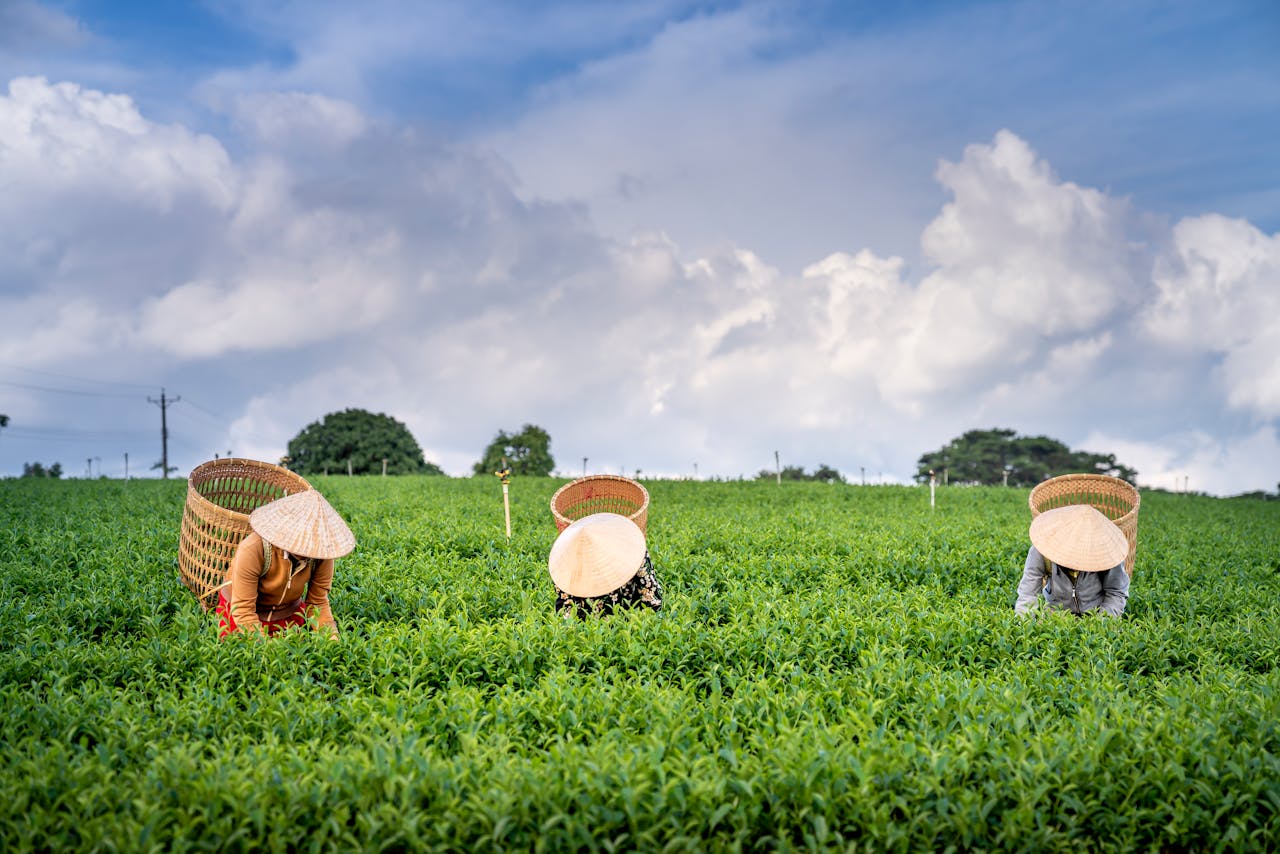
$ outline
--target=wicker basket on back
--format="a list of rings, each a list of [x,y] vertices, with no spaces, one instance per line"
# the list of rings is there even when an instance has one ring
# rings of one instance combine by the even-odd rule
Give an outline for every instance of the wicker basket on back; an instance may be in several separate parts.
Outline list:
[[[1091,505],[1115,523],[1126,536],[1129,546],[1125,567],[1130,576],[1134,572],[1137,544],[1137,531],[1140,497],[1136,487],[1124,480],[1109,476],[1093,474],[1068,474],[1045,480],[1032,489],[1028,500],[1033,518],[1047,510],[1072,505]]]
[[[647,512],[649,504],[649,495],[642,485],[626,477],[611,475],[594,475],[581,478],[564,485],[552,497],[550,505],[558,531],[562,531],[576,520],[592,514],[609,512],[625,516],[637,524],[642,532],[647,532]]]
[[[224,582],[229,564],[239,543],[250,531],[249,514],[258,507],[287,495],[311,489],[310,484],[298,474],[276,465],[247,459],[225,458],[204,463],[193,470],[189,477],[179,545],[179,567],[182,580],[206,610],[215,605],[219,586]]]

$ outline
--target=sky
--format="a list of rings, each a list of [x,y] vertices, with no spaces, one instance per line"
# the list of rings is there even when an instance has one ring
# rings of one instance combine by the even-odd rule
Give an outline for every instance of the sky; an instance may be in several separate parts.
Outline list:
[[[1225,495],[1280,487],[1280,5],[1271,2],[629,2],[209,0],[158,4],[115,0],[0,0],[0,414],[0,477],[59,461],[70,477],[158,474],[163,413],[176,477],[218,455],[277,461],[294,435],[329,412],[361,407],[405,422],[431,462],[464,476],[497,433],[534,423],[549,431],[558,472],[732,479],[783,465],[833,465],[854,482],[910,482],[919,458],[969,429],[1008,428],[1119,458],[1144,486]]]

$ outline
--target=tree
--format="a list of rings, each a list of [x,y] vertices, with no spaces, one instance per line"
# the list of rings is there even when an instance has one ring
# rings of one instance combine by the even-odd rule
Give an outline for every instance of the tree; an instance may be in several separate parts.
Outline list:
[[[1134,482],[1138,474],[1135,470],[1118,462],[1113,454],[1100,454],[1072,450],[1060,441],[1044,436],[1018,436],[1014,430],[1006,429],[970,430],[936,451],[924,454],[919,459],[915,478],[919,483],[928,481],[931,470],[941,476],[945,470],[947,481],[990,485],[1003,484],[1019,487],[1030,487],[1049,477],[1070,473],[1104,474]]]
[[[61,464],[57,462],[46,468],[39,462],[33,463],[24,463],[22,478],[42,478],[46,477],[56,479],[60,478],[62,474],[62,468]]]
[[[779,472],[767,469],[760,470],[756,476],[756,480],[774,480],[780,476],[781,480],[792,481],[817,481],[829,483],[844,482],[844,478],[838,470],[825,464],[819,464],[812,474],[807,473],[802,466],[784,466]]]
[[[556,465],[550,451],[550,436],[545,430],[535,425],[525,424],[519,433],[512,435],[500,430],[485,450],[482,459],[476,463],[473,470],[476,475],[493,473],[503,468],[504,457],[513,475],[549,476]]]
[[[350,463],[351,474],[381,474],[386,459],[386,474],[417,474],[444,475],[439,466],[426,461],[419,445],[403,423],[385,414],[374,414],[362,409],[349,409],[327,415],[321,420],[310,424],[288,443],[287,452],[291,468],[303,476],[330,473],[345,473]]]
[[[844,482],[844,477],[838,470],[833,467],[820,463],[811,476],[811,480],[829,483]]]

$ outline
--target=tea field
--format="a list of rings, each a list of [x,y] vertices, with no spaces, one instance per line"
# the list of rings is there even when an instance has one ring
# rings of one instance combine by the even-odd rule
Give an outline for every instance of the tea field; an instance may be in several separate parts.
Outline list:
[[[513,540],[505,540],[496,479],[318,477],[316,482],[357,534],[358,550],[338,563],[332,598],[341,640],[295,631],[273,642],[216,639],[216,623],[177,580],[176,552],[185,482],[0,480],[0,850],[816,850],[1274,850],[1280,843],[1280,503],[1144,493],[1137,568],[1125,618],[1015,617],[1011,605],[1027,547],[1025,490],[942,488],[931,512],[926,488],[810,484],[651,482],[649,544],[665,591],[666,609],[577,622],[555,617],[545,559],[555,534],[547,504],[559,481],[513,480]]]

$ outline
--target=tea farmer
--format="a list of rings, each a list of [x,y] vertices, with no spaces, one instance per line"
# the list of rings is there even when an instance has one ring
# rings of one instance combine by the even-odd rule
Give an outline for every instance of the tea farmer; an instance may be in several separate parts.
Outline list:
[[[1068,611],[1078,615],[1093,611],[1116,617],[1123,615],[1128,596],[1129,577],[1123,565],[1129,550],[1125,534],[1101,512],[1089,505],[1074,505],[1045,511],[1032,520],[1029,533],[1031,542],[1017,594],[1015,609],[1019,614],[1026,614],[1041,606]]]
[[[344,520],[316,490],[307,490],[268,503],[251,512],[249,522],[252,532],[241,541],[229,566],[227,580],[219,590],[218,612],[221,638],[238,631],[274,634],[287,627],[305,625],[309,616],[314,616],[316,629],[336,637],[338,630],[328,602],[335,560],[353,551],[355,538]]]
[[[646,607],[658,612],[662,606],[662,589],[653,568],[642,531],[632,520],[618,514],[598,513],[576,520],[560,533],[550,551],[548,562],[549,573],[556,591],[555,609],[565,617],[612,613],[617,608]]]

